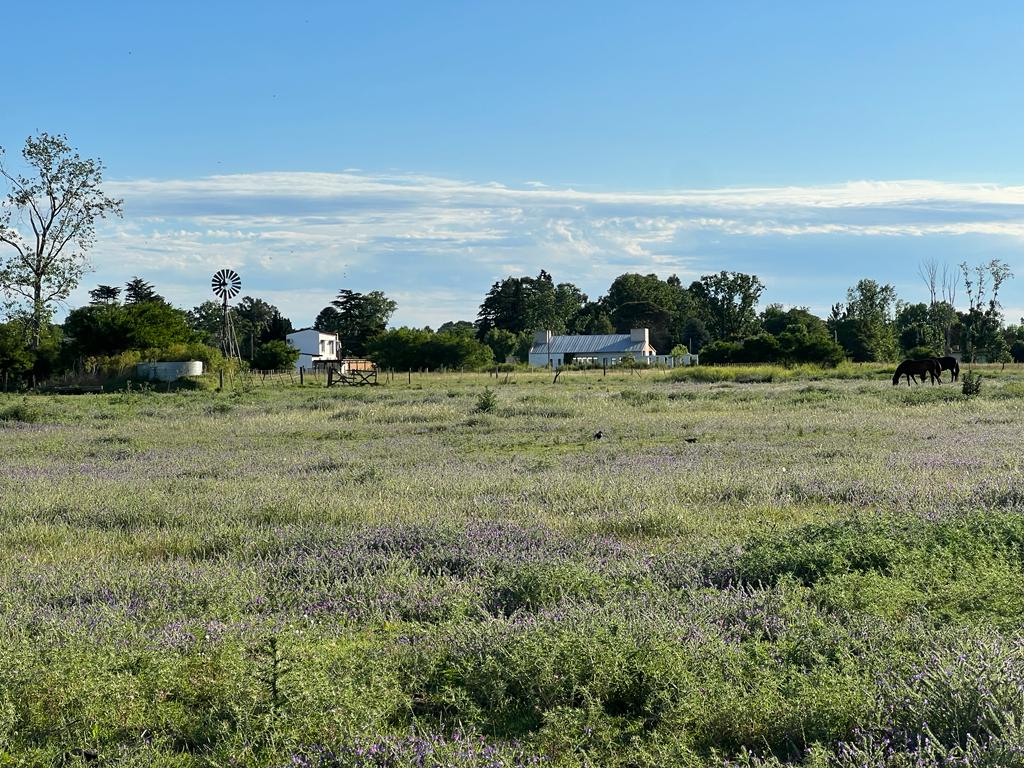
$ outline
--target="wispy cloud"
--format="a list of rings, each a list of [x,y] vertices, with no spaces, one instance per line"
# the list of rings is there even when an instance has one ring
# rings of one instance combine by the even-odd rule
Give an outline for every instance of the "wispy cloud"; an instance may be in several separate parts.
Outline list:
[[[917,260],[926,255],[954,261],[996,253],[1012,261],[1024,238],[1024,187],[921,181],[867,181],[827,186],[710,189],[637,193],[556,188],[532,181],[520,187],[411,174],[344,173],[266,173],[173,180],[111,181],[109,191],[125,198],[126,219],[106,225],[94,258],[97,281],[115,282],[137,273],[158,284],[176,302],[189,306],[206,298],[208,273],[226,264],[241,270],[247,291],[271,297],[298,322],[307,323],[340,287],[384,290],[399,300],[398,322],[437,324],[453,318],[471,318],[489,283],[511,272],[551,271],[558,280],[571,280],[596,297],[623,271],[675,273],[687,280],[707,271],[741,269],[760,273],[768,285],[768,299],[821,307],[839,298],[851,280],[868,275],[912,289]]]

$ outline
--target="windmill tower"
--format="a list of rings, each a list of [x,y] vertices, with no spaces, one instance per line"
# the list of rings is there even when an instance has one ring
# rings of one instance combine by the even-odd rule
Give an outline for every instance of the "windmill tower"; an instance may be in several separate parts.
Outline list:
[[[240,276],[232,269],[222,269],[214,274],[211,284],[214,294],[222,299],[223,314],[220,338],[220,348],[225,357],[237,359],[241,358],[229,307],[229,299],[233,298],[240,292],[241,284]]]

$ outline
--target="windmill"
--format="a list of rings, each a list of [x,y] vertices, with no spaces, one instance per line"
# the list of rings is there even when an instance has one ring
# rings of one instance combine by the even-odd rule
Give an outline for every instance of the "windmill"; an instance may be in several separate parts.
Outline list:
[[[220,341],[221,352],[228,358],[240,359],[240,353],[234,329],[228,302],[240,292],[241,284],[240,276],[233,270],[224,268],[215,273],[211,282],[213,293],[222,299],[223,313]]]

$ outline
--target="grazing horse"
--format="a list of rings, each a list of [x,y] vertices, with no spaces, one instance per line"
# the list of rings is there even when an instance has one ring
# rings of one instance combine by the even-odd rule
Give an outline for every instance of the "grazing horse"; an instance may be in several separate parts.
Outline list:
[[[960,369],[958,361],[953,356],[946,356],[937,359],[940,365],[940,377],[942,370],[949,370],[951,373],[951,381],[954,382],[958,380]]]
[[[920,375],[922,384],[926,376],[930,376],[932,383],[938,380],[941,374],[941,369],[938,361],[934,359],[927,359],[923,360],[904,360],[897,368],[892,379],[893,386],[899,385],[901,377],[906,376],[908,385],[910,387],[912,377],[916,382],[916,377]]]

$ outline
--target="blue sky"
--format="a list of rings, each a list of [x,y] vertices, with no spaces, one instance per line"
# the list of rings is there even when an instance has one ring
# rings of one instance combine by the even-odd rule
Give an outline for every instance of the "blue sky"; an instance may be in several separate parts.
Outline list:
[[[631,3],[232,3],[53,3],[41,36],[37,11],[24,2],[5,8],[7,91],[0,114],[0,145],[13,155],[30,132],[66,132],[83,153],[104,159],[111,188],[125,198],[125,218],[102,226],[90,276],[73,303],[93,284],[144,275],[178,305],[192,306],[206,297],[209,273],[226,264],[242,272],[246,292],[269,297],[302,325],[340,288],[382,289],[399,300],[396,322],[422,324],[473,316],[481,297],[495,278],[546,268],[597,297],[622,270],[680,274],[686,279],[721,268],[757,272],[768,286],[764,299],[826,310],[861,276],[892,282],[908,300],[924,297],[916,269],[922,257],[951,262],[1005,258],[1021,276],[1004,291],[1009,318],[1024,314],[1024,91],[1018,86],[1023,63],[1024,6],[1008,3],[637,2]]]

